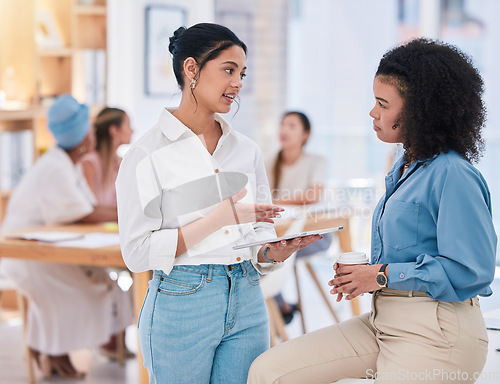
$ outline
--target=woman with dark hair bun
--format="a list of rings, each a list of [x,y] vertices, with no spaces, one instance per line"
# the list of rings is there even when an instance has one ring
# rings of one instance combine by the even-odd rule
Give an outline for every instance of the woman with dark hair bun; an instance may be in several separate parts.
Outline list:
[[[284,209],[272,204],[262,155],[256,144],[233,129],[219,114],[229,112],[242,87],[246,69],[246,46],[231,30],[216,24],[201,23],[188,28],[180,27],[170,39],[169,49],[172,54],[174,72],[182,93],[180,106],[163,110],[158,123],[129,149],[121,164],[117,181],[118,217],[123,258],[133,272],[154,270],[139,321],[139,340],[151,383],[198,384],[209,383],[240,384],[246,381],[248,370],[253,360],[269,347],[269,324],[265,302],[259,283],[259,274],[273,269],[293,253],[322,237],[312,236],[235,250],[234,246],[276,237],[272,220]]]
[[[386,191],[374,211],[372,227],[371,265],[335,266],[336,275],[329,283],[339,302],[344,295],[349,300],[367,292],[373,292],[371,312],[330,327],[303,336],[272,349],[256,359],[250,370],[248,383],[329,383],[345,378],[373,378],[378,383],[473,383],[480,375],[486,360],[488,345],[487,332],[479,306],[478,296],[489,296],[492,292],[490,284],[494,278],[497,238],[492,222],[490,193],[486,182],[480,172],[470,163],[478,160],[483,146],[481,132],[485,119],[485,111],[482,99],[483,85],[481,77],[469,58],[456,47],[425,39],[417,39],[388,51],[381,60],[374,81],[375,106],[370,112],[377,137],[383,142],[403,144],[405,152],[386,177]]]

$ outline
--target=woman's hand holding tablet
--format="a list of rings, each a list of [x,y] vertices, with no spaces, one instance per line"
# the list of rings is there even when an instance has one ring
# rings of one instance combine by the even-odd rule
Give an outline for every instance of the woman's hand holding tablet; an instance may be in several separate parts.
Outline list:
[[[340,226],[341,227],[334,227],[311,231],[294,234],[284,236],[271,239],[254,242],[238,245],[233,247],[233,250],[236,250],[248,247],[256,246],[271,243],[275,243],[279,242],[283,240],[287,240],[315,235],[320,235],[341,230],[344,228]]]

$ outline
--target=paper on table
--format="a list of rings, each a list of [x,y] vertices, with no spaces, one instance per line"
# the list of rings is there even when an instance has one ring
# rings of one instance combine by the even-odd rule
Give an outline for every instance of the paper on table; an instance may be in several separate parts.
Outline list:
[[[7,237],[14,238],[29,240],[34,240],[48,242],[55,242],[72,240],[79,239],[83,238],[83,234],[80,233],[66,232],[50,231],[52,232],[30,232],[26,233],[18,234],[7,235]]]
[[[108,246],[115,245],[119,244],[119,235],[114,233],[88,233],[81,238],[72,240],[64,241],[56,243],[57,246],[66,247],[89,248],[96,248]]]

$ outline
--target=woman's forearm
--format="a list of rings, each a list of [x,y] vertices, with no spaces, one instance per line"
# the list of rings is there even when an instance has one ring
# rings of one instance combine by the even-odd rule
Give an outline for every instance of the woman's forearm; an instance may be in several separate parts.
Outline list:
[[[78,222],[87,223],[95,223],[102,222],[117,221],[117,210],[116,206],[109,206],[97,205],[91,213],[80,220]]]
[[[174,257],[178,257],[213,233],[223,227],[217,215],[211,214],[205,217],[179,228],[178,233],[177,249]]]

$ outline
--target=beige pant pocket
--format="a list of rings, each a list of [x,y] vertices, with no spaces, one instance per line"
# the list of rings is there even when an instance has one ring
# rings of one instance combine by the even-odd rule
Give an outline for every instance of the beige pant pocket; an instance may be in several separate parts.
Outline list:
[[[455,346],[458,341],[460,334],[460,330],[459,321],[456,309],[454,303],[444,302],[438,301],[436,304],[436,319],[438,328],[440,333],[445,341],[451,347]]]

